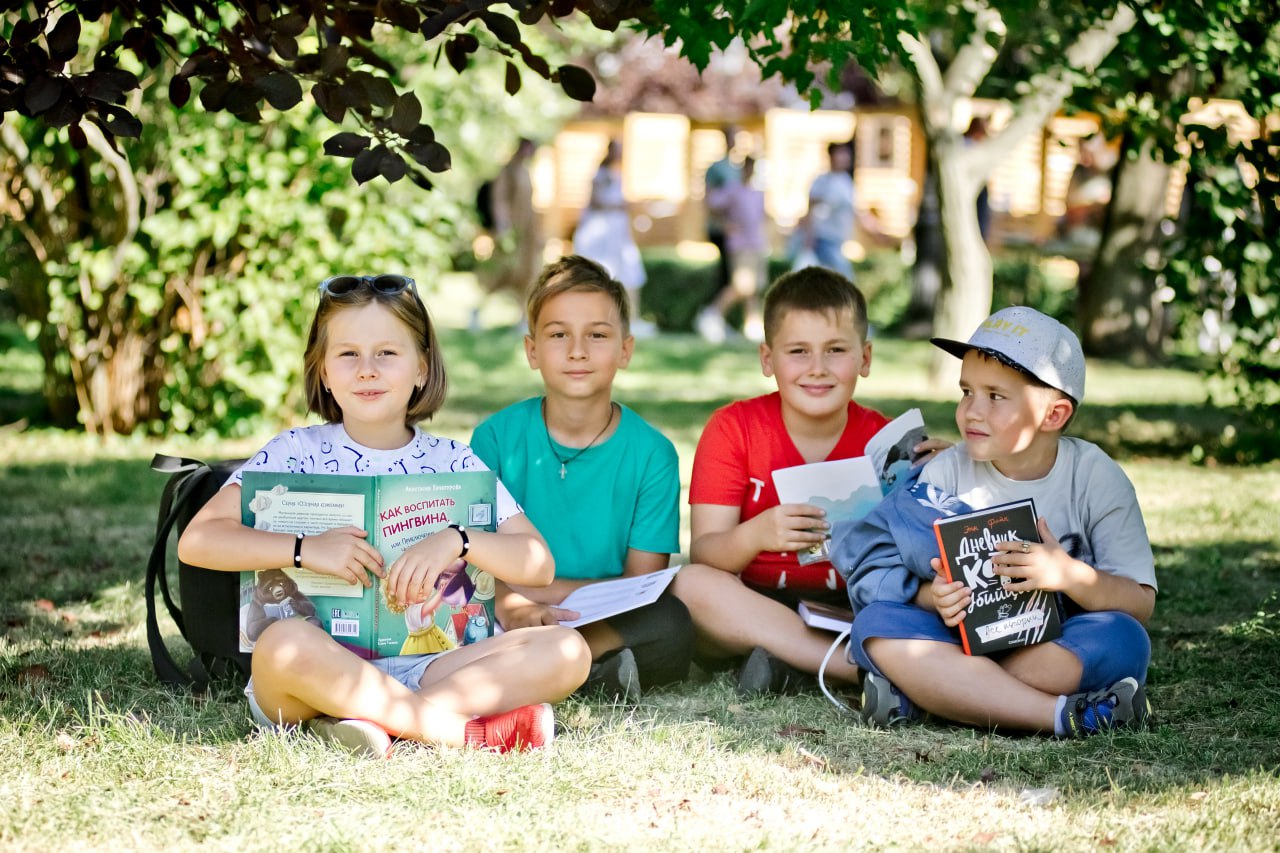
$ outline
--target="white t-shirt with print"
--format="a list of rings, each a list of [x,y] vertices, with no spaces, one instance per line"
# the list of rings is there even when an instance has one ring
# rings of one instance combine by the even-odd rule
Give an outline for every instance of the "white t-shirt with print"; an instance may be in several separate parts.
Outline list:
[[[1157,589],[1151,546],[1134,488],[1118,464],[1096,445],[1077,438],[1060,437],[1057,458],[1048,476],[1035,480],[1013,480],[1001,474],[992,463],[971,460],[964,442],[948,449],[927,464],[919,479],[955,495],[976,510],[1031,497],[1038,516],[1047,519],[1049,528],[1069,555],[1103,572],[1129,579]]]
[[[469,446],[455,440],[434,436],[415,426],[413,438],[404,447],[388,450],[368,448],[353,441],[339,422],[291,429],[277,435],[229,477],[228,483],[241,484],[244,471],[259,471],[316,474],[374,475],[381,474],[410,474],[491,470],[472,451]],[[499,526],[509,518],[524,512],[500,480],[497,485],[497,522]]]

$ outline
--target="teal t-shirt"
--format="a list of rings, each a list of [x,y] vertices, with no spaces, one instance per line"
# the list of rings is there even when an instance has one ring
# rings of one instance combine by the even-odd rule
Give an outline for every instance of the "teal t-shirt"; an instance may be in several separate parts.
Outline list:
[[[578,449],[555,444],[554,452],[541,413],[541,396],[516,403],[496,413],[477,426],[470,443],[472,451],[495,472],[548,543],[555,559],[557,577],[568,579],[595,579],[621,576],[628,549],[660,553],[679,552],[679,472],[677,452],[669,440],[626,406],[621,406],[621,419],[615,433],[606,441],[589,448],[565,465],[565,478],[560,478],[561,459],[572,458]]]

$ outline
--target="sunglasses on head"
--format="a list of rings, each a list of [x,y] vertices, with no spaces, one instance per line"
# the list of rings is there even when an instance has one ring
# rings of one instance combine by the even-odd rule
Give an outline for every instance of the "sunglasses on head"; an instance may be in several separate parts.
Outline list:
[[[319,284],[318,289],[321,293],[330,296],[344,296],[352,293],[363,287],[368,287],[376,293],[389,296],[399,294],[406,290],[412,290],[415,296],[417,295],[415,279],[402,275],[394,274],[382,274],[377,276],[340,275],[327,278]]]

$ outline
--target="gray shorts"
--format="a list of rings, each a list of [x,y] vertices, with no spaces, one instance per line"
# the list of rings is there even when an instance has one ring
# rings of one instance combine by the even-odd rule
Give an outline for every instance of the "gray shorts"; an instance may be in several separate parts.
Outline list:
[[[392,677],[410,690],[417,691],[426,670],[431,662],[447,652],[398,656],[375,659],[367,662]],[[251,714],[256,724],[262,728],[277,729],[290,727],[268,717],[257,702],[251,677],[243,692],[247,698]]]

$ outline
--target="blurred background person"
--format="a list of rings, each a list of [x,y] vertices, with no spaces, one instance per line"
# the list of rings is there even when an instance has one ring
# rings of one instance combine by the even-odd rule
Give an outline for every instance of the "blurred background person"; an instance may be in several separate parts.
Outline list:
[[[493,242],[492,255],[477,268],[477,279],[483,293],[481,301],[473,310],[470,323],[472,330],[479,330],[481,308],[492,294],[505,292],[515,300],[523,317],[526,290],[536,278],[542,264],[545,239],[539,217],[534,208],[532,182],[528,166],[537,148],[532,140],[522,137],[517,144],[516,151],[478,199],[482,224],[486,226]]]
[[[729,195],[733,187],[742,182],[741,169],[733,162],[732,155],[738,131],[731,125],[726,125],[722,128],[725,144],[724,155],[708,167],[704,175],[704,202],[706,210],[706,228],[708,240],[716,247],[718,253],[716,285],[718,293],[731,282],[730,253],[726,239]]]
[[[854,275],[852,264],[843,252],[843,244],[852,237],[855,218],[855,193],[852,175],[853,159],[852,143],[833,143],[828,145],[828,170],[818,175],[810,185],[808,210],[798,223],[793,238],[795,268],[818,265],[839,273],[853,281]]]
[[[720,289],[713,302],[701,311],[695,321],[696,329],[704,339],[714,343],[723,342],[730,331],[725,314],[735,305],[745,302],[744,335],[757,343],[763,340],[763,323],[760,311],[759,293],[767,282],[767,267],[769,251],[765,193],[755,185],[755,159],[747,156],[742,165],[739,180],[724,189],[724,221],[730,270],[730,283]]]
[[[615,139],[609,141],[604,158],[594,177],[589,202],[578,223],[573,235],[573,252],[600,263],[626,288],[631,308],[631,331],[635,337],[652,337],[657,330],[654,324],[640,318],[640,291],[647,279],[638,248],[631,233],[631,219],[623,189],[621,143]]]

